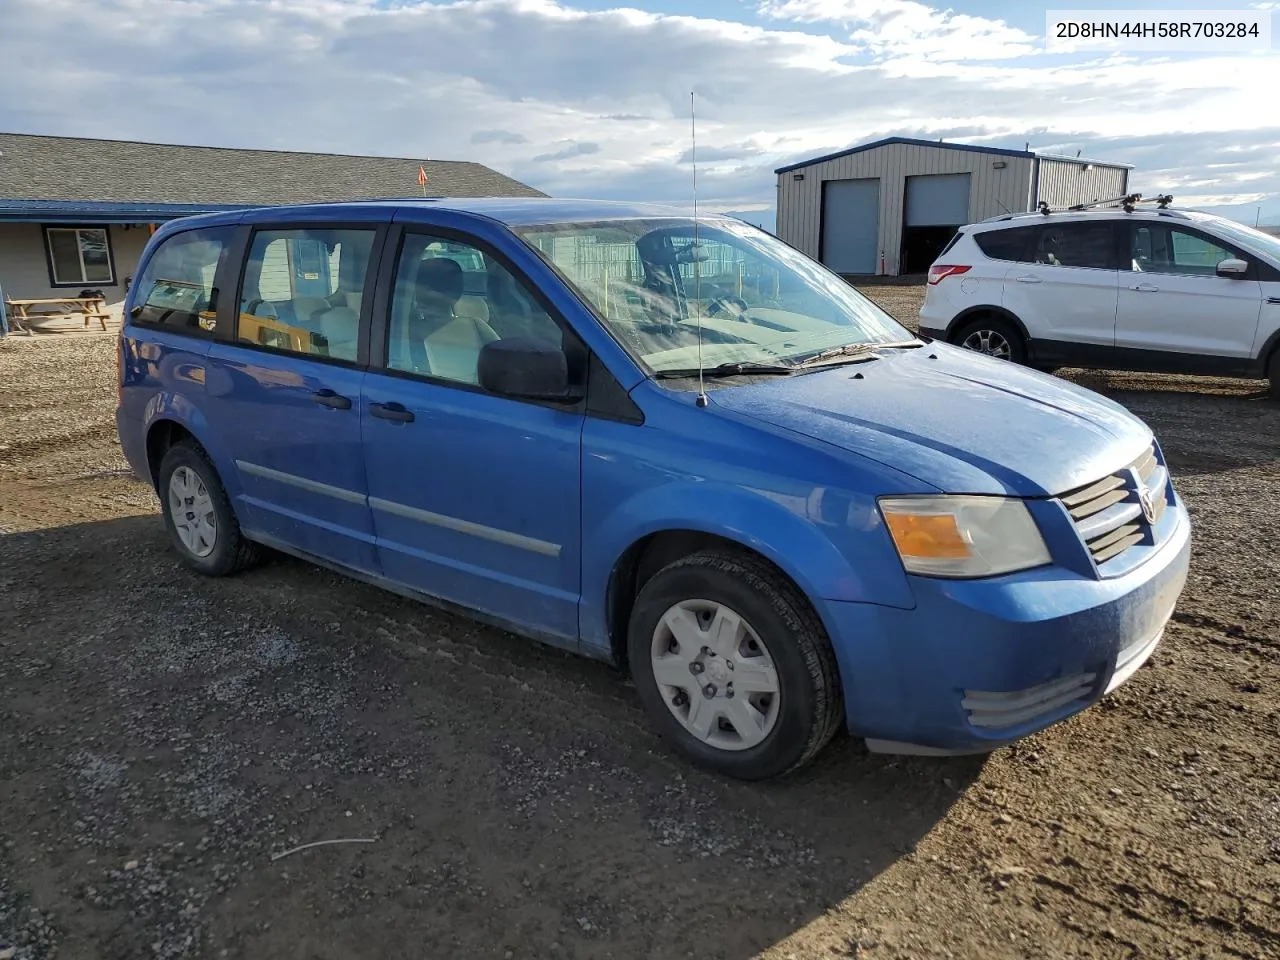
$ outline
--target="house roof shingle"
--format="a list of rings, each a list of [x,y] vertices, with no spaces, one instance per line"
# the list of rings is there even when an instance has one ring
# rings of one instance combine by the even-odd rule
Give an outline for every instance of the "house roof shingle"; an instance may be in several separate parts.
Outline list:
[[[18,200],[84,200],[133,203],[238,204],[261,205],[420,196],[419,165],[427,171],[429,195],[463,197],[508,196],[538,197],[546,194],[478,163],[176,145],[0,133],[0,198]]]

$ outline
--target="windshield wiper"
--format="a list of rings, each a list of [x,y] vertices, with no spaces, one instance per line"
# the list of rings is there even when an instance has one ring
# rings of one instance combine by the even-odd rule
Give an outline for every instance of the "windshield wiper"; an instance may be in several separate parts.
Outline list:
[[[863,360],[875,359],[875,352],[885,349],[918,347],[923,344],[919,341],[903,341],[887,343],[853,343],[826,349],[804,359],[796,365],[802,368],[807,368],[820,365],[831,365],[841,362],[859,362]]]
[[[752,362],[731,362],[701,369],[702,376],[714,378],[744,375],[788,375],[794,372],[794,367],[788,365]],[[659,370],[654,373],[655,379],[675,379],[695,377],[699,376],[699,369],[695,367]]]

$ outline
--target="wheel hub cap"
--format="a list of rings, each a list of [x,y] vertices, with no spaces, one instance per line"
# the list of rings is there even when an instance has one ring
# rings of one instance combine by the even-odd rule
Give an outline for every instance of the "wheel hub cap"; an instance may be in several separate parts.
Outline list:
[[[178,538],[184,547],[194,555],[201,558],[209,556],[217,545],[217,523],[210,492],[202,478],[191,468],[183,466],[175,470],[170,478],[168,496],[170,512]]]
[[[743,618],[727,606],[708,600],[687,600],[672,606],[663,616],[654,632],[651,655],[655,680],[669,710],[689,733],[711,746],[727,750],[745,750],[762,743],[776,725],[780,704],[780,687],[776,667],[762,639]]]

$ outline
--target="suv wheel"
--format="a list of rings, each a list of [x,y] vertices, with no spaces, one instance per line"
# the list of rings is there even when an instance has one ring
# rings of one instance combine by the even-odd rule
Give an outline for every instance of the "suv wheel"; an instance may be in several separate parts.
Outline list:
[[[1025,340],[1012,323],[996,317],[984,316],[965,324],[954,336],[954,342],[967,349],[990,356],[1020,364],[1025,362],[1027,354]]]
[[[168,448],[161,462],[158,487],[165,524],[174,546],[183,562],[189,567],[207,576],[224,576],[245,569],[258,559],[259,547],[244,537],[216,471],[203,450],[193,442],[182,442]]]
[[[770,565],[754,557],[718,550],[699,553],[670,564],[648,581],[640,591],[628,628],[628,661],[642,704],[662,735],[698,764],[729,776],[751,780],[774,777],[804,766],[829,742],[843,720],[843,704],[833,650],[821,624],[803,596]]]
[[[1268,374],[1269,378],[1269,392],[1272,399],[1280,400],[1280,349],[1274,352],[1270,362]]]

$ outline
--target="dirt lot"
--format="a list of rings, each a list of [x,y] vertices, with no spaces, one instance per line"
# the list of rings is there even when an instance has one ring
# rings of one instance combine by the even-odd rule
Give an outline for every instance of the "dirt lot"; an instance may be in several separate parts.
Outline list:
[[[795,781],[751,786],[705,776],[667,752],[645,723],[632,689],[607,668],[449,617],[294,561],[280,560],[235,580],[205,581],[181,569],[167,545],[152,492],[128,478],[112,427],[114,361],[109,337],[44,337],[0,341],[0,958],[65,958],[509,958],[1280,957],[1280,406],[1262,399],[1259,383],[1065,373],[1124,401],[1158,431],[1197,525],[1192,576],[1174,622],[1151,664],[1098,707],[1017,747],[983,759],[932,760],[874,757],[846,738]],[[919,288],[879,286],[868,291],[906,320],[915,312]],[[374,841],[311,848],[273,859],[299,845],[332,838]]]

